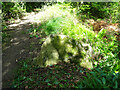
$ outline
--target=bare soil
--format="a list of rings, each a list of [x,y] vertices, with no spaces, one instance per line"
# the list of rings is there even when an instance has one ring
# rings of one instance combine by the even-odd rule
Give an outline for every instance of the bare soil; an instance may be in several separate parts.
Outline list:
[[[1,44],[3,44],[4,45],[2,49],[2,87],[5,88],[9,88],[10,85],[12,80],[14,79],[15,73],[14,71],[18,68],[19,68],[18,62],[21,60],[25,60],[27,58],[32,58],[36,57],[40,50],[40,46],[41,46],[39,43],[39,39],[37,38],[30,38],[28,32],[27,34],[27,29],[31,28],[31,25],[30,24],[34,22],[29,19],[33,18],[34,20],[34,15],[29,14],[29,15],[26,16],[28,17],[24,17],[24,19],[19,20],[12,24],[11,22],[9,26],[8,24],[8,30],[6,30],[7,34],[11,35],[10,36],[8,41]]]

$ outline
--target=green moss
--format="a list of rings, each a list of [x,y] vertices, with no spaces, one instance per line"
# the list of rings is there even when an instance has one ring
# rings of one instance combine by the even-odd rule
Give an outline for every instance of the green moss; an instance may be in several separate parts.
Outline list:
[[[92,69],[93,67],[92,61],[91,63],[90,61],[86,59],[87,60],[82,60],[80,64],[81,67]]]
[[[43,44],[41,50],[40,55],[37,59],[37,64],[40,66],[45,66],[49,65],[56,64],[60,61],[66,61],[66,62],[70,61],[72,63],[80,64],[81,66],[86,67],[84,66],[88,65],[86,66],[91,68],[92,67],[91,64],[92,66],[91,62],[87,62],[88,60],[89,59],[85,56],[88,56],[85,54],[89,54],[86,52],[90,49],[89,48],[85,49],[86,47],[90,47],[86,45],[88,44],[84,45],[83,46],[81,42],[79,46],[78,42],[73,39],[68,37],[64,35],[52,35],[50,36],[49,36]],[[82,65],[81,64],[82,62]]]
[[[53,64],[56,64],[58,62],[59,56],[59,55],[56,49],[52,46],[51,41],[50,37],[49,39],[48,37],[42,46],[41,50],[40,55],[36,60],[37,61],[36,64],[38,64],[40,66],[45,66]]]

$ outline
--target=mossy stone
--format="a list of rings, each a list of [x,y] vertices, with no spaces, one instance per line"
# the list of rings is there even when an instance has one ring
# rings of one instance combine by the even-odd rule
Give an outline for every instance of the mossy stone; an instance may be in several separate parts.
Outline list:
[[[89,49],[91,48],[89,44],[81,43],[83,42],[78,42],[71,38],[65,35],[52,35],[48,37],[43,44],[41,48],[41,51],[39,56],[37,57],[35,61],[36,65],[38,65],[42,67],[43,66],[51,65],[56,64],[61,61],[64,61],[78,64],[83,67],[89,68],[93,68],[92,62],[88,60],[89,55],[90,57],[89,52],[90,50]]]

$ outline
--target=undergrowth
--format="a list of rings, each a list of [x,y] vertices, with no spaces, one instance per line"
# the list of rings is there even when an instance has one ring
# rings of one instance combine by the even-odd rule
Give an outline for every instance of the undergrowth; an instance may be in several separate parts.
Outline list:
[[[20,62],[22,66],[21,67],[17,72],[16,78],[15,79],[11,87],[19,88],[21,87],[30,88],[34,87],[39,88],[44,88],[46,87],[59,88],[57,87],[64,88],[70,87],[77,88],[120,88],[120,73],[119,75],[120,69],[120,63],[118,55],[119,52],[118,43],[114,34],[114,33],[106,35],[107,32],[104,29],[100,32],[97,34],[93,32],[94,31],[88,29],[78,21],[77,22],[73,13],[68,13],[73,9],[67,10],[67,8],[61,8],[63,7],[57,8],[60,6],[51,6],[49,10],[49,8],[45,10],[46,16],[50,13],[54,13],[55,15],[54,8],[58,12],[61,11],[61,14],[57,13],[57,16],[52,14],[48,16],[50,17],[45,16],[46,20],[43,20],[39,26],[35,25],[32,25],[32,28],[28,30],[29,33],[31,38],[33,37],[40,38],[44,38],[49,35],[52,34],[63,34],[73,38],[76,40],[82,40],[85,42],[89,43],[92,47],[94,52],[92,57],[90,57],[90,60],[92,60],[94,65],[94,69],[92,70],[88,70],[76,65],[62,63],[45,68],[39,68],[36,66],[29,64],[30,60],[23,60],[23,62]],[[45,41],[41,39],[41,41],[39,42],[41,42]],[[49,11],[48,14],[46,11]],[[40,18],[43,19],[45,18]]]

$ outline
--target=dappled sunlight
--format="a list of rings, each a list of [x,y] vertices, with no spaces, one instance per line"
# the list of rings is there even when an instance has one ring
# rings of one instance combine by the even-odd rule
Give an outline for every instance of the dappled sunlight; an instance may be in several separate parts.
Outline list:
[[[80,84],[86,87],[92,82],[92,87],[96,86],[101,85],[101,87],[105,85],[105,83],[112,80],[112,76],[108,75],[118,71],[118,57],[117,55],[119,51],[118,48],[118,42],[116,42],[116,38],[111,34],[109,39],[104,38],[106,34],[104,29],[101,29],[99,33],[95,33],[94,27],[90,26],[91,22],[93,25],[93,21],[86,20],[88,16],[82,17],[80,16],[85,13],[81,12],[80,10],[88,8],[88,14],[90,13],[89,6],[82,7],[82,4],[77,3],[77,8],[73,7],[68,4],[64,5],[60,4],[45,5],[36,12],[27,13],[23,14],[26,15],[20,19],[10,21],[10,24],[5,27],[4,32],[5,32],[4,37],[9,39],[3,39],[3,51],[2,55],[3,59],[3,83],[8,82],[8,80],[13,81],[11,87],[23,87],[27,88],[32,87],[46,86],[55,87],[59,86],[59,87],[66,87],[67,83],[70,88],[71,86],[76,87],[81,87]],[[116,29],[110,26],[109,29]],[[109,85],[110,83],[105,86],[110,87]],[[112,82],[117,85],[116,82]],[[10,36],[6,34],[7,32]],[[62,84],[66,84],[64,85],[62,86]],[[96,84],[94,83],[99,82]]]
[[[90,68],[92,69],[93,68],[92,61],[91,63],[88,59],[88,57],[92,55],[91,49],[89,44],[83,45],[82,46],[83,42],[81,43],[80,41],[80,43],[69,37],[65,35],[52,35],[48,37],[47,38],[43,44],[42,45],[40,53],[35,60],[34,64],[39,66],[39,67],[43,66],[42,67],[44,66],[51,65],[58,63],[60,61],[67,61],[68,59],[68,63],[70,61],[72,63],[78,64],[84,67],[85,68]],[[86,49],[85,47],[87,46],[88,48]],[[84,65],[79,64],[81,63]]]
[[[12,44],[14,45],[18,45],[20,43],[18,42],[14,43]]]
[[[7,68],[11,63],[10,62],[5,65]]]
[[[74,15],[72,18],[69,10],[70,8],[67,10],[68,9],[65,10],[60,8],[63,8],[62,5],[54,5],[52,6],[48,6],[44,7],[37,13],[31,12],[33,13],[28,14],[28,15],[23,17],[22,20],[19,20],[19,19],[14,22],[18,24],[12,24],[8,26],[11,27],[16,27],[22,24],[26,24],[29,23],[34,24],[35,23],[40,24],[38,23],[43,23],[53,18],[62,17],[66,17],[66,16],[72,19],[75,25],[76,23],[77,25],[78,21],[79,20],[75,19]]]
[[[7,69],[3,71],[5,72],[2,73],[3,78],[4,77],[5,73],[6,75],[9,70]]]

